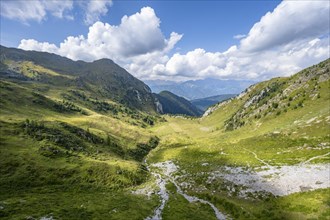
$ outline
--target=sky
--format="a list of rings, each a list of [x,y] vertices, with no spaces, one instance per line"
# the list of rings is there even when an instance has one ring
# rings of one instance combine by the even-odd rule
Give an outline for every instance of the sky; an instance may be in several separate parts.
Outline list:
[[[274,77],[290,75],[304,68],[329,58],[330,2],[326,0],[280,1],[195,1],[140,1],[87,0],[83,1],[66,0],[0,0],[1,25],[0,42],[3,46],[54,53],[76,60],[92,61],[103,58],[108,58],[113,60],[139,79],[146,80],[157,79],[179,81],[206,78],[264,80]]]

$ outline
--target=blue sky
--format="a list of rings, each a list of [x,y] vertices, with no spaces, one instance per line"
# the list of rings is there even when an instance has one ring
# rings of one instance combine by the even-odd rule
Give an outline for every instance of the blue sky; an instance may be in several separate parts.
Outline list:
[[[142,79],[161,79],[180,80],[197,79],[211,77],[225,79],[253,79],[260,80],[278,76],[289,75],[309,65],[313,64],[329,57],[329,1],[292,1],[288,2],[274,1],[113,1],[109,0],[79,1],[66,0],[56,1],[35,0],[21,1],[13,1],[1,0],[1,44],[10,47],[51,52],[76,60],[80,59],[90,61],[101,58],[110,58],[125,68],[134,75]],[[233,38],[237,35],[243,35],[239,38]],[[126,22],[121,20],[126,15]]]
[[[259,1],[133,1],[125,1],[121,2],[115,2],[108,17],[108,21],[113,24],[119,24],[122,16],[126,14],[132,14],[138,11],[145,6],[149,6],[153,8],[158,16],[161,20],[161,29],[167,37],[173,31],[184,34],[184,40],[179,42],[177,46],[184,52],[200,47],[212,52],[225,50],[236,41],[232,36],[243,33],[247,33],[254,23],[258,21],[262,15],[275,8],[280,1],[269,1],[262,3]]]
[[[152,7],[155,11],[157,16],[161,19],[161,29],[166,37],[173,31],[184,34],[184,41],[180,41],[177,46],[184,52],[198,48],[203,48],[209,51],[213,52],[226,50],[238,40],[232,37],[239,34],[246,34],[249,30],[265,13],[274,9],[281,1],[266,1],[262,2],[258,1],[114,1],[107,14],[101,17],[101,21],[116,25],[120,24],[120,20],[125,15],[130,15],[136,13],[142,8],[148,6]],[[41,22],[31,20],[25,23],[1,16],[1,44],[10,47],[17,47],[20,43],[21,39],[26,39],[31,38],[40,41],[46,41],[58,44],[69,35],[88,34],[88,26],[84,24],[82,8],[76,7],[72,11],[76,18],[73,20],[62,19],[52,16],[48,16]]]

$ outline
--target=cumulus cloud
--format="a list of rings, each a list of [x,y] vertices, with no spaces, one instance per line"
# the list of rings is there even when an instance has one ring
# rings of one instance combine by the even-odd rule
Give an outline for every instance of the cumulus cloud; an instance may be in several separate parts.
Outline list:
[[[55,44],[51,44],[47,42],[45,42],[41,43],[37,41],[32,39],[28,39],[28,40],[23,39],[20,44],[19,47],[19,48],[23,48],[26,50],[32,50],[45,52],[54,53],[58,53],[58,49]]]
[[[286,76],[296,72],[303,68],[316,63],[329,57],[329,38],[320,39],[316,38],[309,41],[301,41],[290,44],[280,50],[271,50],[260,52],[256,54],[250,54],[243,51],[239,50],[234,46],[222,53],[218,52],[214,53],[207,52],[202,49],[196,49],[185,54],[175,54],[164,64],[158,64],[152,71],[160,71],[171,77],[179,76],[188,79],[204,78],[209,77],[225,79],[247,79],[265,80],[275,76]]]
[[[54,52],[61,55],[68,57],[74,60],[82,59],[83,60],[90,61],[102,58],[111,58],[118,62],[122,63],[121,61],[126,60],[131,57],[135,57],[141,55],[149,54],[148,57],[160,56],[165,53],[171,50],[177,42],[181,39],[182,35],[175,33],[176,32],[171,33],[170,38],[166,39],[160,28],[160,21],[151,7],[143,7],[141,11],[130,16],[124,16],[121,20],[120,25],[116,26],[107,23],[97,22],[89,27],[89,31],[86,37],[82,35],[78,36],[70,36],[61,43],[59,47],[45,42],[38,42],[32,39],[23,39],[18,48],[32,50],[40,50],[45,51],[45,48],[49,48],[50,52]],[[140,57],[140,58],[134,60],[144,59]]]
[[[100,17],[106,15],[108,11],[108,9],[112,4],[112,0],[88,0],[84,1],[64,0],[1,0],[1,16],[5,17],[9,19],[16,20],[20,21],[26,24],[31,21],[35,21],[40,22],[46,19],[48,15],[50,15],[59,18],[63,18],[71,20],[74,19],[72,12],[75,5],[78,8],[83,10],[84,14],[84,22],[88,25],[92,24],[100,19]]]
[[[156,15],[153,9],[149,7],[142,8],[140,12],[129,16],[124,16],[118,26],[97,22],[90,26],[88,36],[71,36],[66,39],[58,46],[45,42],[40,42],[30,39],[21,41],[19,48],[32,50],[47,51],[59,54],[75,60],[81,59],[87,61],[103,58],[109,58],[126,68],[130,72],[141,79],[160,79],[183,80],[211,77],[225,79],[249,79],[264,80],[276,76],[286,76],[294,73],[308,66],[329,58],[329,20],[324,13],[324,9],[329,10],[329,2],[306,1],[300,2],[294,2],[295,8],[291,2],[284,1],[279,4],[273,12],[269,12],[254,25],[246,37],[242,35],[236,38],[242,38],[238,45],[234,45],[223,52],[209,52],[199,48],[183,53],[176,53],[172,54],[178,41],[180,41],[183,35],[174,32],[166,39],[160,28],[160,20]]]
[[[186,76],[195,76],[199,77],[209,73],[219,72],[220,69],[225,67],[225,60],[223,54],[219,53],[208,53],[203,49],[199,48],[191,51],[184,55],[178,54],[179,53],[174,54],[164,66],[167,72],[172,75],[178,75],[178,74]]]
[[[277,6],[273,12],[269,12],[261,18],[262,19],[252,27],[247,37],[241,40],[241,49],[252,52],[256,52],[269,49],[295,41],[308,38],[308,39],[312,39],[325,33],[329,33],[330,26],[329,22],[330,22],[330,1],[303,1],[299,2],[293,1],[283,1]]]

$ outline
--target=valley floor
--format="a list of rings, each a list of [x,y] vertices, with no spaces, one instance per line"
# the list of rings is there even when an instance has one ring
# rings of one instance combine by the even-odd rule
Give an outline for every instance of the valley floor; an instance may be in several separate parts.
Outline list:
[[[193,119],[178,117],[166,117],[167,122],[152,129],[162,140],[160,145],[148,155],[148,162],[155,176],[159,191],[156,186],[152,194],[159,194],[162,205],[157,208],[157,217],[162,216],[163,219],[299,219],[330,219],[330,162],[329,137],[316,136],[301,138],[292,134],[291,130],[307,129],[302,126],[298,128],[290,125],[281,130],[270,130],[266,127],[262,127],[257,131],[247,128],[240,131],[228,132],[216,129],[216,123],[207,119]],[[200,210],[197,215],[196,210]],[[310,126],[307,122],[306,126]]]

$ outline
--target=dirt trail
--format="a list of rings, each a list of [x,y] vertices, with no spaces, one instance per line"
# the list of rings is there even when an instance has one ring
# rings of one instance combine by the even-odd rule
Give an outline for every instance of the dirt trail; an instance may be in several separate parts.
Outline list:
[[[266,162],[258,157],[256,153],[245,148],[242,148],[245,150],[253,154],[255,158],[256,159],[268,167],[271,167],[271,165]]]
[[[311,158],[301,163],[300,165],[304,165],[312,161],[313,160],[326,157],[326,156],[330,155],[330,152],[327,153],[323,155],[319,155]]]

